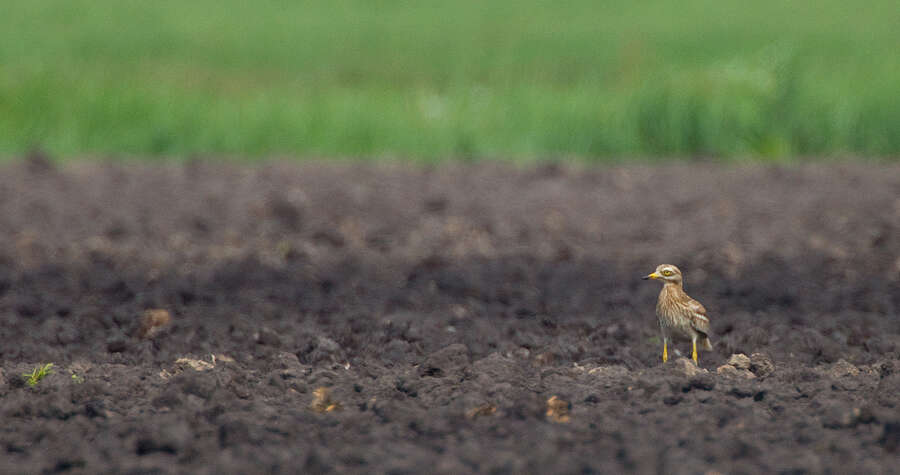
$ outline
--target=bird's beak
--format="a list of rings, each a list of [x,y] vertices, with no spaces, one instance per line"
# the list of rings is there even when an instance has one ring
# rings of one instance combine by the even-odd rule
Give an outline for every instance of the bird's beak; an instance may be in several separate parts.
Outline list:
[[[655,272],[643,277],[643,280],[654,279],[654,280],[659,278],[661,276]]]

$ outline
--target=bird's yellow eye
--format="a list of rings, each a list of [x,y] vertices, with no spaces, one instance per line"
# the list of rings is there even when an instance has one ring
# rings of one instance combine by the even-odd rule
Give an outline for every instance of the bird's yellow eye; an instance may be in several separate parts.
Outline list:
[[[665,270],[661,273],[665,276],[669,276],[673,275],[673,272],[670,270]]]

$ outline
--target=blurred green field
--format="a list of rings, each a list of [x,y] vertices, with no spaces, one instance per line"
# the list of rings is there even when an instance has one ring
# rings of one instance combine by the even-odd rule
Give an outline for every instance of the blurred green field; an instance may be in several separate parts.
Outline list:
[[[0,155],[11,156],[39,146],[59,156],[118,155],[182,157],[192,155],[405,158],[427,160],[451,158],[571,158],[690,157],[784,159],[799,157],[900,157],[900,10],[895,1],[874,0],[858,6],[846,1],[725,0],[566,2],[535,0],[388,1],[384,0],[236,1],[35,0],[30,2],[1,1],[0,9]]]

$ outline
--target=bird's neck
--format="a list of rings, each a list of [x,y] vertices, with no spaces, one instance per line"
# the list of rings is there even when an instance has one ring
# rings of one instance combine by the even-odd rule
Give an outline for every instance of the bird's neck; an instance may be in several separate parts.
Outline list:
[[[671,292],[683,292],[683,286],[682,282],[666,282],[664,285],[664,290]]]

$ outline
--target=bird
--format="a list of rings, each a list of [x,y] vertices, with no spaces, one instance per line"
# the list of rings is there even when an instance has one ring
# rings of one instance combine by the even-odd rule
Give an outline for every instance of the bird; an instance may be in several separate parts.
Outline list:
[[[692,358],[696,365],[698,361],[698,342],[702,349],[713,350],[710,338],[710,321],[705,308],[701,303],[687,295],[683,289],[683,274],[676,266],[669,264],[663,264],[658,266],[654,272],[642,278],[645,279],[661,280],[664,284],[658,298],[656,312],[663,338],[663,362],[668,361],[668,353],[667,348],[669,340],[682,339],[688,339],[692,341]]]

